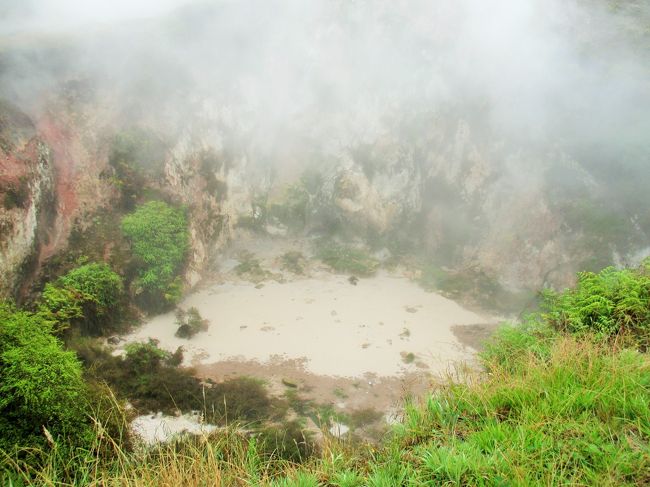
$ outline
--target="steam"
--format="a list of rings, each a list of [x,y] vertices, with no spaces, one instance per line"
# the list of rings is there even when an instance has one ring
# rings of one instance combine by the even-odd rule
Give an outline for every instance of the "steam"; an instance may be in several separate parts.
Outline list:
[[[33,89],[55,90],[64,77],[88,78],[111,92],[126,111],[136,102],[144,112],[161,109],[176,115],[180,124],[207,111],[264,140],[295,133],[313,140],[370,141],[395,128],[395,120],[416,113],[435,114],[462,106],[484,112],[487,131],[541,140],[557,138],[583,143],[647,134],[650,91],[648,84],[648,6],[626,2],[628,11],[612,10],[605,1],[580,2],[525,0],[347,1],[275,1],[258,0],[195,2],[176,0],[130,2],[30,0],[22,3],[6,2],[0,33],[20,49],[27,38],[48,34],[64,52],[54,60],[58,65],[47,65],[49,60],[10,56],[2,77],[5,94],[33,101]],[[49,82],[26,91],[20,84],[31,75]]]
[[[120,123],[145,125],[174,137],[188,133],[220,149],[241,151],[256,165],[338,160],[355,149],[391,140],[404,147],[425,175],[436,160],[458,158],[466,138],[494,170],[510,174],[501,190],[539,185],[543,166],[562,165],[558,183],[566,186],[595,177],[605,184],[623,180],[612,196],[623,200],[630,195],[626,183],[637,189],[650,182],[650,5],[646,1],[568,0],[217,0],[77,1],[33,0],[0,2],[0,93],[37,119],[51,98],[64,91],[70,80],[84,81],[97,105],[105,106]],[[621,203],[634,206],[633,214],[650,200],[643,197]]]

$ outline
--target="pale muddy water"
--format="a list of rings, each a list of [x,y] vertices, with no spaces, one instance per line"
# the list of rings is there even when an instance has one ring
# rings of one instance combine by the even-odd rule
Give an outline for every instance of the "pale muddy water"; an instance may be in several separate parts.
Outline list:
[[[452,328],[460,326],[495,322],[492,318],[479,315],[438,294],[426,292],[406,278],[382,274],[374,278],[362,279],[355,285],[350,284],[346,276],[323,274],[317,278],[301,279],[283,283],[268,281],[260,287],[252,283],[234,282],[212,285],[190,295],[179,306],[183,308],[196,307],[202,316],[210,322],[209,329],[188,340],[174,337],[177,327],[174,313],[159,315],[125,338],[128,342],[156,338],[160,347],[172,351],[183,345],[186,365],[206,365],[226,361],[277,363],[279,359],[296,361],[310,374],[352,378],[368,376],[393,377],[420,371],[435,375],[443,373],[458,363],[474,360],[475,351],[459,341]]]

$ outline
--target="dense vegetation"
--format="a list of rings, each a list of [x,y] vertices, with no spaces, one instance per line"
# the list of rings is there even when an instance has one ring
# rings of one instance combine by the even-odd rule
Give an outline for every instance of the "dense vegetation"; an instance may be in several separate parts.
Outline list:
[[[140,295],[140,302],[149,309],[157,309],[165,305],[173,304],[179,300],[182,292],[182,282],[178,274],[183,265],[188,247],[188,223],[184,210],[173,207],[162,201],[151,201],[140,206],[132,213],[122,219],[122,230],[131,242],[133,254],[140,260],[136,294]]]
[[[14,453],[5,458],[4,471],[15,481],[37,481],[45,484],[204,485],[207,480],[218,485],[337,486],[473,485],[646,485],[650,480],[650,360],[646,351],[648,324],[650,260],[636,269],[606,269],[597,274],[582,273],[575,289],[542,295],[542,312],[531,315],[520,325],[503,327],[490,342],[482,356],[485,373],[468,373],[466,380],[440,387],[421,402],[407,402],[402,420],[379,448],[326,438],[318,456],[303,435],[297,422],[257,429],[254,435],[231,426],[200,438],[184,438],[148,451],[130,451],[124,443],[114,442],[105,435],[95,435],[95,444],[75,457],[42,453],[41,463],[26,462]],[[20,383],[10,364],[17,359],[5,350],[15,345],[48,348],[56,363],[63,357],[74,388],[53,393],[46,405],[56,416],[51,425],[71,428],[69,415],[79,415],[79,404],[70,405],[70,398],[83,396],[78,365],[42,327],[40,340],[19,342],[16,329],[44,318],[5,306],[3,310],[3,384]],[[214,408],[231,394],[244,400],[239,416],[244,422],[267,416],[283,417],[282,410],[248,383],[228,382],[208,390]],[[179,359],[159,350],[154,344],[131,346],[119,369],[133,377],[133,388],[141,387]],[[23,404],[33,404],[32,389],[11,388],[15,403],[2,403],[14,415],[28,414]],[[45,445],[39,429],[32,426],[26,437]],[[50,426],[45,416],[29,423]],[[65,430],[57,433],[79,435],[79,431]],[[48,377],[48,387],[57,384],[56,378]],[[148,390],[159,390],[165,387],[158,383]]]
[[[578,282],[575,288],[559,294],[548,290],[544,296],[545,317],[554,328],[575,333],[592,333],[602,337],[611,337],[630,338],[645,349],[650,342],[650,267],[648,262],[638,270],[607,268],[598,273],[583,272],[578,275]]]
[[[123,307],[124,289],[121,277],[110,269],[106,263],[90,263],[74,268],[54,282],[46,284],[42,296],[43,308],[52,313],[56,322],[61,326],[67,327],[72,323],[76,324],[84,334],[97,335],[102,335],[113,325],[119,322]]]
[[[21,311],[6,303],[0,303],[0,449],[11,452],[15,447],[48,449],[48,444],[59,444],[61,448],[90,445],[91,435],[86,386],[82,379],[82,368],[74,353],[64,350],[61,343],[53,334],[53,323],[47,314]],[[29,455],[30,451],[24,451],[23,455]]]

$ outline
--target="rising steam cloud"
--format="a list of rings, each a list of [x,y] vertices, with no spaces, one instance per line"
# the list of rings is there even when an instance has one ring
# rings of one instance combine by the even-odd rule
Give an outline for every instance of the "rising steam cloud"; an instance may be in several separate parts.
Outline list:
[[[134,102],[152,104],[145,109],[164,106],[184,118],[212,106],[223,117],[231,117],[243,128],[261,134],[282,130],[343,141],[375,137],[394,127],[394,119],[416,112],[433,113],[461,105],[481,107],[491,128],[524,137],[608,137],[647,133],[649,98],[647,56],[648,35],[638,17],[649,19],[648,8],[626,2],[628,12],[613,8],[605,1],[578,2],[527,0],[476,1],[262,1],[256,0],[200,2],[125,2],[33,0],[11,7],[16,2],[5,2],[5,19],[0,28],[9,43],[46,35],[62,52],[52,60],[24,52],[4,59],[3,92],[25,103],[34,99],[34,90],[52,88],[66,77],[88,78],[116,93],[126,109]]]

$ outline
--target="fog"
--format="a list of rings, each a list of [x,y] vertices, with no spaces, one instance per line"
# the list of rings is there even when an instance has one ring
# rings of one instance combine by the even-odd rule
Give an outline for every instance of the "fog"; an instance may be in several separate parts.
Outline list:
[[[619,2],[625,9],[604,1],[506,0],[487,2],[475,0],[447,1],[229,1],[195,2],[177,0],[128,2],[34,0],[23,2],[4,2],[0,32],[19,46],[21,39],[48,35],[47,48],[61,45],[61,57],[42,59],[32,53],[10,55],[3,68],[3,92],[33,100],[34,94],[23,86],[26,77],[30,88],[57,89],[49,83],[39,86],[37,78],[63,70],[68,77],[87,78],[117,90],[126,107],[143,95],[154,107],[178,102],[183,118],[200,110],[191,104],[210,98],[219,117],[232,117],[244,127],[262,135],[284,128],[313,136],[347,140],[374,137],[394,127],[395,119],[414,112],[442,112],[445,107],[466,104],[485,110],[488,129],[522,137],[546,140],[549,136],[602,142],[603,135],[613,142],[647,133],[650,96],[647,59],[649,6],[640,2]]]
[[[0,3],[1,63],[0,93],[37,119],[53,97],[69,88],[70,79],[82,83],[88,97],[124,124],[142,124],[173,138],[188,133],[221,150],[243,151],[251,163],[281,165],[289,158],[305,162],[340,161],[342,154],[389,139],[410,150],[425,175],[435,153],[452,154],[466,137],[485,157],[492,171],[509,173],[501,189],[539,186],[546,166],[557,167],[549,190],[571,191],[595,180],[605,201],[625,208],[625,218],[632,218],[647,201],[640,194],[648,182],[650,150],[650,5],[643,1],[567,0],[416,0],[296,1],[256,0],[197,2],[176,0],[128,2],[30,0]]]

